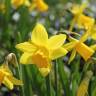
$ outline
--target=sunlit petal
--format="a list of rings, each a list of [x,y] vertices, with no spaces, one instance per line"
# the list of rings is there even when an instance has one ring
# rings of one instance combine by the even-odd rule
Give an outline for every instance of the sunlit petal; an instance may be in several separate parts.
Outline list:
[[[31,39],[33,43],[39,46],[45,46],[47,43],[48,39],[48,35],[46,30],[43,25],[38,23],[34,29],[33,28]]]
[[[12,90],[13,88],[14,87],[12,82],[6,77],[5,77],[3,81],[3,84],[8,87],[8,88]]]
[[[79,28],[83,28],[87,29],[91,28],[94,24],[95,23],[95,19],[91,17],[83,15],[84,14],[81,14],[78,19],[77,22]]]
[[[77,43],[78,42],[73,41],[72,42],[64,44],[63,47],[64,48],[69,51],[70,51],[74,48]]]
[[[47,68],[39,68],[39,70],[41,74],[41,75],[45,77],[46,76],[50,73],[51,69],[51,64],[49,64]]]
[[[50,55],[50,58],[53,60],[66,55],[68,52],[67,50],[62,47],[61,47],[57,49],[52,51]]]
[[[33,64],[32,57],[33,54],[27,53],[23,53],[23,54],[20,59],[20,63],[23,64]]]
[[[23,43],[18,44],[17,43],[16,48],[23,52],[31,52],[31,53],[35,52],[37,48],[36,47],[36,46],[31,43],[27,42],[25,42]]]
[[[50,37],[52,38],[49,38],[48,42],[49,48],[53,49],[57,49],[61,47],[64,43],[66,39],[66,35],[62,34],[58,35],[57,35]]]
[[[96,44],[92,45],[89,47],[95,51],[96,51]]]
[[[95,33],[91,35],[91,38],[94,40],[96,40],[96,33]]]
[[[43,1],[45,0],[34,0],[37,6],[36,6],[39,11],[43,12],[48,10],[48,5]]]
[[[23,85],[22,81],[15,78],[16,77],[10,76],[7,78],[15,85]]]

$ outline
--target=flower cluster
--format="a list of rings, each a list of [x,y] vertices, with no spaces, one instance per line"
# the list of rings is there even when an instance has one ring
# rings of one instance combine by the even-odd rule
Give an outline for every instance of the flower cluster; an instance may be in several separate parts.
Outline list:
[[[31,39],[27,42],[21,43],[16,45],[16,48],[24,52],[20,59],[20,63],[25,64],[36,64],[39,69],[39,70],[43,76],[46,76],[50,71],[52,64],[51,64],[52,62],[51,61],[60,57],[64,56],[70,51],[72,51],[72,53],[69,60],[69,64],[75,58],[76,54],[76,52],[86,61],[91,58],[91,57],[95,52],[95,45],[90,46],[90,47],[88,46],[84,43],[88,38],[90,36],[94,37],[96,33],[91,30],[94,30],[95,32],[94,26],[95,20],[91,17],[87,16],[83,14],[83,10],[85,9],[87,5],[85,3],[80,6],[73,6],[71,11],[74,16],[69,29],[69,33],[71,34],[72,33],[72,29],[77,22],[78,28],[83,28],[87,31],[81,36],[80,35],[80,40],[77,39],[72,37],[73,36],[68,36],[69,43],[64,44],[65,41],[67,36],[65,34],[61,34],[53,36],[48,39],[48,34],[46,30],[43,25],[38,23],[35,28],[34,28],[32,32]]]
[[[55,65],[57,64],[53,64],[56,59],[56,61],[60,60],[58,58],[62,58],[62,60],[60,59],[62,61],[65,60],[64,57],[68,57],[68,62],[67,62],[69,65],[66,64],[70,70],[69,66],[71,65],[70,63],[75,59],[77,54],[81,57],[83,62],[86,63],[87,67],[83,70],[83,68],[82,67],[83,72],[80,73],[80,78],[81,82],[77,81],[80,82],[77,84],[81,86],[77,86],[76,93],[77,96],[86,96],[88,93],[88,87],[92,76],[94,75],[92,70],[93,69],[89,68],[89,64],[93,59],[93,57],[95,53],[96,48],[96,44],[93,42],[91,43],[93,44],[88,44],[87,41],[94,41],[96,40],[96,27],[95,20],[93,17],[85,15],[85,11],[88,6],[88,4],[86,3],[81,4],[83,5],[78,5],[74,4],[69,10],[73,17],[66,31],[66,29],[65,28],[63,32],[59,31],[55,34],[52,36],[51,37],[43,24],[44,23],[37,23],[33,29],[30,37],[28,40],[29,41],[20,42],[24,40],[24,39],[21,40],[22,36],[23,37],[21,32],[18,37],[19,37],[20,41],[18,40],[20,43],[16,44],[15,48],[19,50],[23,53],[22,54],[20,57],[19,64],[20,62],[19,66],[18,66],[18,62],[16,58],[15,54],[11,53],[13,54],[8,55],[8,59],[7,57],[5,61],[0,67],[0,85],[3,84],[12,90],[14,87],[14,85],[23,85],[22,81],[17,79],[14,77],[14,73],[11,69],[9,63],[10,62],[12,63],[14,67],[18,67],[17,70],[18,68],[23,66],[23,64],[27,66],[29,65],[30,66],[29,64],[36,65],[37,68],[42,76],[42,78],[45,77],[49,76],[50,73],[52,69],[52,66],[55,66],[54,70],[56,67]],[[44,1],[44,0],[19,0],[9,0],[11,1],[9,5],[11,5],[12,8],[17,10],[18,9],[23,6],[27,8],[29,13],[35,9],[39,10],[41,12],[47,11],[48,10],[48,6]],[[69,79],[69,77],[67,78],[67,74],[64,78],[62,73],[66,73],[63,69],[65,68],[61,68],[63,63],[60,66],[58,62],[58,64],[59,72],[56,73],[57,70],[54,71],[56,81],[59,80],[57,75],[60,74],[62,80],[59,82],[62,82],[68,87],[73,83],[70,79],[71,84],[69,81],[63,82],[63,78],[64,79]],[[7,7],[4,5],[7,5],[3,2],[4,3],[0,4],[0,11],[3,11],[1,12],[6,13],[6,9],[8,6]],[[30,76],[29,76],[31,72],[28,69],[28,76],[32,79],[34,79]],[[9,21],[11,21],[9,17],[6,16],[7,23]],[[78,28],[81,31],[77,33],[77,31],[73,29]],[[22,19],[19,28],[23,25],[23,21]],[[21,30],[26,26],[28,24],[26,23]],[[25,19],[27,15],[23,14],[21,15],[25,15],[24,18]],[[26,29],[27,31],[28,27],[30,29],[28,25]],[[81,76],[82,78],[83,76],[85,77],[81,80]],[[24,68],[25,68],[22,72],[26,69],[24,65]],[[69,89],[72,91],[72,90],[70,87]],[[19,74],[19,70],[18,69],[18,74]],[[62,70],[65,72],[61,72]],[[71,70],[69,73],[71,74]],[[8,26],[8,28],[10,24],[11,25],[10,23]],[[11,28],[7,29],[10,30],[10,29]],[[26,35],[25,32],[24,35]],[[26,81],[25,79],[24,83]],[[81,32],[82,29],[82,34]],[[69,85],[66,84],[68,83]]]

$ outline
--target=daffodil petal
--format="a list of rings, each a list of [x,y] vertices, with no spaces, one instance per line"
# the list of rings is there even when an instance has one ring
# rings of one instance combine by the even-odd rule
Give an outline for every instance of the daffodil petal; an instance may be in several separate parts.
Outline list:
[[[86,1],[84,4],[83,2],[79,9],[80,13],[82,13],[87,6],[88,4]]]
[[[83,43],[81,42],[80,42],[76,44],[75,48],[78,53],[82,56],[85,61],[86,61],[94,54],[94,50],[93,50],[89,47]]]
[[[48,39],[48,35],[46,30],[42,24],[38,23],[34,29],[33,28],[31,39],[33,43],[39,46],[45,46],[47,43]]]
[[[36,51],[37,47],[36,49],[36,46],[28,42],[24,42],[24,43],[17,44],[16,47],[18,49],[23,52],[32,52]]]
[[[63,49],[64,48],[69,51],[70,51],[74,48],[77,43],[78,42],[73,41],[69,43],[63,45]]]
[[[96,44],[92,45],[89,47],[95,51],[96,51]]]
[[[17,79],[12,76],[9,76],[8,79],[15,85],[23,85],[23,82],[22,81]]]
[[[70,64],[74,59],[76,55],[76,50],[73,50],[69,59],[68,64]]]
[[[3,84],[9,88],[11,91],[13,88],[14,87],[12,82],[6,77],[4,77]]]
[[[87,40],[90,35],[90,31],[88,31],[84,33],[80,39],[80,42],[83,42]]]
[[[51,70],[51,65],[49,64],[47,68],[39,68],[39,70],[42,76],[46,77],[50,72]]]
[[[51,54],[50,58],[53,60],[66,55],[68,52],[67,50],[62,47],[57,49],[52,51]]]
[[[29,8],[30,4],[29,0],[25,0],[24,5],[28,6]]]
[[[53,37],[49,38],[48,43],[50,49],[57,49],[61,47],[64,43],[66,39],[66,35],[62,34],[58,34],[60,35],[51,36]]]
[[[78,14],[78,15],[82,13],[87,6],[87,3],[83,3],[81,6],[74,4],[72,9],[71,12],[76,15]]]
[[[91,35],[91,38],[94,40],[96,40],[96,33],[95,33]]]
[[[36,4],[32,2],[30,6],[29,5],[29,10],[30,12],[34,10],[36,8]]]
[[[78,13],[79,11],[80,6],[75,4],[72,6],[72,7],[71,11],[74,15]]]
[[[24,4],[24,0],[18,0],[20,1],[16,0],[11,0],[11,4],[15,7],[17,8],[22,5]]]
[[[23,54],[20,59],[20,63],[23,64],[33,64],[32,57],[33,54],[27,53],[23,53]]]
[[[94,25],[95,21],[92,17],[86,16],[82,14],[81,14],[78,19],[77,22],[79,28],[83,28],[88,29],[92,27]]]
[[[43,12],[48,10],[48,5],[42,0],[36,0],[35,2],[37,6],[36,6],[39,11]]]

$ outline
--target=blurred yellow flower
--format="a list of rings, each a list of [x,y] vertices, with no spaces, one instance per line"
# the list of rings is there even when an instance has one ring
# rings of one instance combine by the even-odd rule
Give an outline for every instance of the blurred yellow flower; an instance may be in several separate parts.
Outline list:
[[[8,66],[4,64],[5,65],[0,66],[0,85],[3,84],[8,87],[8,88],[12,90],[14,87],[14,85],[24,85],[21,83],[23,82],[19,80],[14,77],[13,76],[12,72],[11,71],[8,67]]]
[[[81,5],[73,4],[71,12],[75,15],[79,15],[78,16],[83,13],[83,12],[87,6],[87,2],[82,4]]]
[[[95,19],[91,17],[87,16],[83,14],[84,9],[87,7],[87,3],[83,3],[81,6],[77,5],[73,5],[73,7],[71,11],[72,12],[74,16],[72,22],[71,21],[71,25],[69,29],[71,32],[73,28],[73,27],[75,23],[77,24],[79,28],[84,28],[88,30],[94,25],[95,21]]]
[[[4,13],[5,11],[5,6],[2,2],[2,4],[0,4],[0,11]]]
[[[66,44],[63,46],[66,50],[71,51],[72,49],[72,53],[69,60],[69,63],[72,62],[76,55],[76,52],[78,52],[82,58],[86,61],[94,54],[94,50],[93,49],[89,47],[80,40],[78,40],[76,39],[71,37],[70,40],[71,42]]]
[[[72,31],[74,25],[78,19],[78,17],[82,14],[83,14],[84,9],[87,7],[87,3],[83,3],[81,6],[76,4],[74,4],[71,10],[71,12],[72,12],[74,16],[70,26],[69,31]]]
[[[22,51],[23,52],[24,52],[20,59],[20,63],[25,64],[36,64],[39,69],[39,70],[43,76],[46,76],[50,71],[51,67],[52,63],[51,65],[51,60],[57,59],[58,58],[67,54],[67,50],[62,47],[62,45],[63,45],[66,38],[66,35],[62,34],[57,35],[53,36],[48,39],[48,35],[46,30],[43,25],[38,23],[34,29],[33,29],[32,33],[31,40],[28,42],[21,43],[16,45],[16,48]]]
[[[91,71],[87,71],[87,73],[86,73],[84,78],[81,83],[77,91],[77,95],[75,96],[88,96],[88,88],[90,80],[93,74],[93,72]]]
[[[93,27],[94,23],[95,23],[95,19],[88,16],[86,16],[82,14],[78,17],[77,22],[77,24],[79,28],[84,28],[88,30],[89,28]]]
[[[11,0],[12,5],[16,8],[17,8],[23,5],[27,6],[31,5],[30,4],[29,0]]]
[[[76,51],[82,56],[85,61],[86,61],[93,55],[94,51],[95,50],[93,50],[89,47],[83,43],[82,42],[78,42],[75,47]]]
[[[47,11],[48,9],[48,5],[43,1],[45,0],[33,0],[29,8],[30,12],[31,11],[35,8],[37,8],[37,10],[39,10],[41,12]]]
[[[84,33],[81,38],[80,41],[85,42],[83,41],[87,41],[85,40],[89,38],[87,37],[90,37],[94,40],[96,40],[96,25],[95,24],[91,27],[85,32]]]

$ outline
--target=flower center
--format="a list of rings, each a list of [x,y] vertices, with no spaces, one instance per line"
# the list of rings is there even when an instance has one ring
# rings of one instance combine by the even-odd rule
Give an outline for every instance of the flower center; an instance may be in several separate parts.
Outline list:
[[[32,57],[33,63],[35,64],[40,68],[44,68],[48,67],[48,62],[49,64],[48,59],[43,52],[39,51],[37,51]]]

